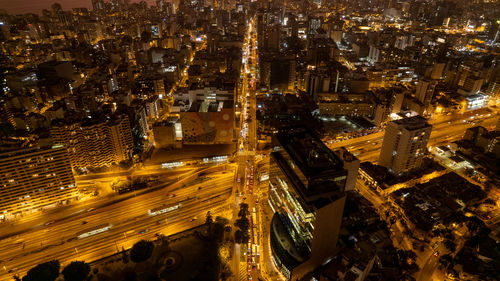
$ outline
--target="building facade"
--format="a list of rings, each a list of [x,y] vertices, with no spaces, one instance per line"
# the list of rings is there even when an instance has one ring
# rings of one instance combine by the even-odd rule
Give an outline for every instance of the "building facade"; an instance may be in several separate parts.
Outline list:
[[[19,213],[28,211],[74,199],[78,196],[76,186],[66,148],[59,146],[55,146],[51,148],[33,148],[11,151],[0,154],[0,219],[7,218]]]
[[[227,90],[208,87],[195,89],[184,92],[178,92],[174,94],[174,104],[171,110],[172,115],[179,117],[179,121],[181,133],[176,135],[181,138],[182,144],[232,144],[235,137],[235,132],[234,89]]]
[[[128,116],[124,115],[113,120],[93,121],[71,123],[63,122],[54,125],[51,129],[51,135],[55,144],[63,144],[67,149],[72,167],[75,169],[90,167],[97,167],[108,166],[112,164],[131,159],[133,148],[133,140]]]
[[[396,174],[409,171],[416,168],[420,167],[423,159],[427,150],[427,145],[432,128],[432,126],[428,124],[426,119],[420,116],[405,118],[389,122],[386,128],[380,155],[379,160],[379,165],[386,167],[392,172]]]
[[[342,160],[343,164],[343,168],[347,170],[347,176],[345,186],[345,191],[349,191],[354,190],[356,184],[356,180],[358,176],[358,172],[360,167],[360,160],[357,158],[344,147],[335,150],[334,153]]]
[[[338,238],[345,199],[344,189],[346,184],[347,172],[343,167],[343,162],[316,137],[302,128],[297,131],[286,133],[279,133],[273,137],[274,148],[271,157],[269,179],[269,203],[274,213],[271,224],[270,233],[270,241],[273,259],[284,275],[291,280],[297,280],[332,257],[337,249],[336,243]]]

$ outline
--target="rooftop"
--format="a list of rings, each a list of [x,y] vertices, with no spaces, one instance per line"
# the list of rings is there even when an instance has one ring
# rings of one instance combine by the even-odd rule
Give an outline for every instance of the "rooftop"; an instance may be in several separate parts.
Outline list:
[[[343,165],[342,161],[318,138],[305,129],[301,130],[300,129],[292,132],[279,133],[275,136],[279,142],[290,156],[298,167],[307,178],[311,178],[316,177],[329,171],[337,171],[342,169]]]
[[[431,125],[427,123],[427,119],[421,116],[418,115],[413,117],[405,118],[393,121],[392,122],[398,125],[403,127],[408,130],[415,130],[424,128],[429,127],[431,127]]]
[[[317,209],[321,208],[338,199],[343,194],[347,172],[343,167],[343,162],[316,137],[311,134],[307,129],[300,128],[286,133],[280,133],[274,136],[281,146],[283,150],[270,153],[272,157],[280,167],[282,171],[293,184],[295,190],[306,203],[311,207]]]

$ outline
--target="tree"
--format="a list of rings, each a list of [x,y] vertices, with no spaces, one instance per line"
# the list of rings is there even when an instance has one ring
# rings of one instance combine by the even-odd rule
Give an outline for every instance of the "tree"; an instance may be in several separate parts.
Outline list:
[[[134,244],[130,252],[130,258],[133,262],[138,263],[143,262],[150,258],[152,254],[154,248],[154,244],[152,242],[144,240],[142,240]]]
[[[224,281],[227,280],[229,280],[232,276],[233,275],[230,268],[228,264],[224,262],[224,264],[222,266],[220,274],[220,279]]]
[[[82,261],[74,261],[64,268],[62,272],[65,281],[82,281],[86,280],[90,272],[90,265]]]
[[[414,262],[416,261],[417,257],[416,253],[412,251],[408,250],[410,251],[405,252],[407,253],[407,257],[410,259]]]
[[[240,209],[239,213],[238,211],[238,216],[241,217],[247,217],[249,215],[248,210],[249,209]]]
[[[239,227],[242,231],[248,231],[250,225],[249,220],[245,217],[244,217],[237,220],[236,219],[235,226]]]
[[[454,253],[456,249],[457,244],[451,240],[448,239],[444,241],[444,246],[452,253]]]
[[[490,198],[488,198],[482,202],[484,203],[482,204],[486,204],[496,206],[496,201]]]
[[[213,223],[213,219],[210,211],[208,211],[206,215],[206,217],[205,224],[209,225]]]
[[[406,265],[404,268],[405,271],[410,274],[413,274],[419,271],[420,269],[420,268],[417,263],[413,263]]]
[[[237,230],[236,230],[234,235],[235,239],[235,242],[240,244],[244,244],[248,243],[250,237],[247,231]]]
[[[475,217],[468,217],[467,220],[466,225],[469,230],[470,233],[474,235],[475,234],[481,230],[483,228],[487,228],[484,223],[484,222],[479,219]]]
[[[404,251],[406,250],[397,250],[397,255],[399,259],[399,263],[402,269],[406,272],[410,274],[412,274],[418,271],[419,267],[416,263],[416,253],[410,250]]]
[[[245,217],[249,215],[249,208],[248,204],[244,203],[240,203],[240,210],[238,214],[239,217]]]
[[[208,225],[208,230],[209,234],[213,236],[214,233],[212,232],[213,228],[212,229],[213,223],[213,218],[210,211],[208,211],[206,215],[205,224]]]
[[[59,275],[60,267],[60,263],[56,260],[51,260],[53,261],[46,262],[38,265],[28,271],[26,276],[24,276],[22,280],[25,281],[54,281]]]
[[[120,168],[126,170],[130,168],[133,164],[132,160],[124,160],[120,162],[119,163]]]
[[[453,261],[453,257],[451,255],[447,254],[440,256],[439,261],[439,262],[444,268],[448,268],[448,267]]]

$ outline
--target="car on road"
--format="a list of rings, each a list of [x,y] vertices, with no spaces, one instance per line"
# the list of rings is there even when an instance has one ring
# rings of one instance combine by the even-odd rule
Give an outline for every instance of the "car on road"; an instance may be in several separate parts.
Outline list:
[[[86,211],[89,212],[94,211],[96,209],[94,208],[90,208]]]
[[[149,229],[145,229],[143,230],[142,230],[138,233],[140,234],[144,234],[149,232]]]
[[[440,256],[439,255],[439,253],[437,250],[436,253],[435,251],[433,255],[436,257]]]
[[[55,220],[51,220],[53,221],[50,221],[46,223],[45,222],[45,226],[51,225],[51,224],[55,223]]]
[[[166,222],[166,218],[165,220],[160,220],[156,222],[156,225],[160,225],[165,223]]]
[[[486,220],[488,220],[492,218],[490,215],[486,214],[480,214],[478,215],[481,219]]]
[[[89,222],[85,221],[83,221],[82,220],[81,225],[87,224]]]

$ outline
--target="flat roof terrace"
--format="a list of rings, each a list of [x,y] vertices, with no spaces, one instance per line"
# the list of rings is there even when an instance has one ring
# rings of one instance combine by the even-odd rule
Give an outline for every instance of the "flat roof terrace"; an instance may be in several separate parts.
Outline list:
[[[336,173],[343,170],[343,162],[318,138],[305,129],[297,129],[290,132],[279,133],[275,136],[279,142],[302,172],[306,178],[314,178],[330,174],[334,171]]]

